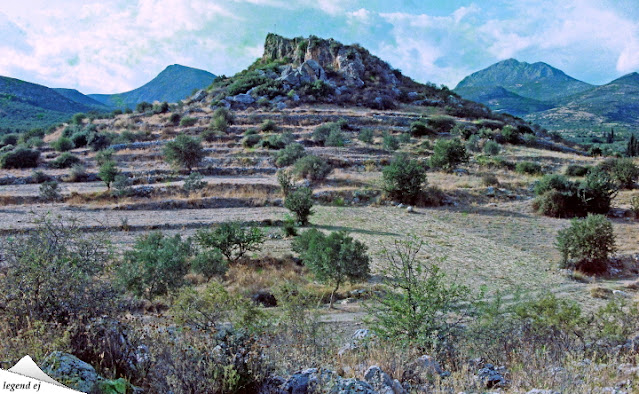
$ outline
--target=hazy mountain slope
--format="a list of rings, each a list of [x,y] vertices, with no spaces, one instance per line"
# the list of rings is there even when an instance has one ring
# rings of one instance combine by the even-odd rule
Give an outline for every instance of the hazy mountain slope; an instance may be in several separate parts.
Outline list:
[[[8,77],[0,77],[0,128],[8,128],[20,130],[24,130],[36,127],[44,127],[67,120],[75,113],[90,111],[92,107],[76,102],[60,94],[53,89],[40,85]]]
[[[96,107],[98,109],[106,109],[106,106],[102,103],[74,89],[58,88],[53,88],[54,91],[67,98],[77,103],[92,107]]]
[[[138,88],[131,91],[117,94],[90,94],[89,97],[113,108],[134,108],[139,103],[144,101],[149,102],[159,101],[176,102],[186,98],[195,90],[204,88],[210,85],[215,78],[215,75],[203,70],[196,69],[179,65],[169,66],[148,83]]]
[[[487,68],[472,74],[461,81],[455,89],[470,88],[491,88],[500,86],[520,96],[541,101],[554,102],[562,98],[591,89],[594,86],[578,80],[567,75],[562,71],[542,62],[532,63],[520,62],[514,59],[509,59],[497,63]]]
[[[639,73],[631,73],[599,87],[565,98],[557,107],[543,112],[529,114],[526,118],[552,129],[568,129],[576,127],[615,125],[633,129],[639,128]]]
[[[516,116],[520,116],[535,112],[547,110],[553,107],[552,104],[529,98],[523,97],[511,92],[500,86],[493,87],[464,87],[455,89],[455,92],[468,100],[476,101],[485,105],[497,112],[505,112]]]

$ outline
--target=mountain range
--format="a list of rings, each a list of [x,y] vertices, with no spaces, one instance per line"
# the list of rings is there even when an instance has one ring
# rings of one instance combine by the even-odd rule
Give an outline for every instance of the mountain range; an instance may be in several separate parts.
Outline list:
[[[639,74],[635,73],[629,74],[602,86],[595,86],[566,75],[563,71],[541,62],[531,64],[513,59],[509,59],[497,63],[466,77],[453,90],[464,98],[481,103],[496,111],[509,113],[539,124],[551,130],[564,130],[586,129],[596,127],[620,127],[632,130],[639,128]]]
[[[142,101],[151,102],[159,101],[176,102],[186,98],[195,90],[205,88],[213,82],[216,76],[206,71],[178,65],[170,65],[148,83],[132,91],[118,94],[94,94],[86,95],[74,89],[53,88],[12,78],[0,76],[0,130],[4,129],[20,131],[35,128],[43,128],[66,121],[75,113],[92,111],[107,112],[117,109],[133,108]]]

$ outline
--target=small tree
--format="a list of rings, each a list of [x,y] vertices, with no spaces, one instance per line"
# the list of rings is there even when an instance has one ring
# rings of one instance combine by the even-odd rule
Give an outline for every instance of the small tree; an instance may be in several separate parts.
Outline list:
[[[48,201],[53,201],[57,200],[61,198],[58,187],[59,185],[57,181],[48,181],[41,184],[39,188],[39,195],[43,200]]]
[[[120,172],[115,162],[110,160],[102,164],[99,169],[98,176],[106,185],[109,190],[110,190],[112,182],[114,181],[116,177]]]
[[[198,172],[193,172],[184,180],[183,189],[184,191],[189,192],[200,190],[206,187],[208,184],[205,180],[204,182],[202,175]]]
[[[283,167],[291,165],[295,163],[299,159],[305,156],[306,154],[304,147],[298,143],[291,143],[287,145],[286,144],[285,148],[279,151],[275,155],[275,163],[277,167]]]
[[[225,260],[219,249],[213,249],[209,250],[205,250],[198,253],[191,261],[191,268],[193,272],[203,275],[209,282],[211,278],[218,275],[224,275],[228,269],[228,264]]]
[[[414,203],[418,197],[426,183],[427,176],[425,168],[419,162],[409,159],[405,154],[395,156],[389,166],[384,167],[382,171],[383,181],[383,188],[388,194],[390,198],[403,203]]]
[[[118,281],[123,287],[138,296],[145,296],[149,298],[165,294],[181,286],[184,282],[183,278],[188,272],[189,267],[187,263],[191,252],[191,246],[189,241],[183,241],[179,234],[172,237],[166,237],[160,232],[153,232],[138,239],[132,250],[125,252],[123,262],[116,270]]]
[[[185,167],[190,172],[193,167],[198,166],[201,161],[205,156],[205,154],[199,139],[191,137],[185,134],[180,134],[174,140],[167,143],[164,150],[165,159],[171,164],[177,167]]]
[[[591,273],[597,273],[604,272],[608,268],[609,256],[616,250],[615,243],[615,238],[611,223],[602,215],[589,215],[584,219],[573,219],[569,228],[559,231],[557,238],[557,246],[562,255],[561,264],[563,268],[572,268]]]
[[[330,299],[330,308],[333,307],[334,296],[344,282],[348,281],[353,282],[367,279],[370,273],[369,264],[369,258],[366,254],[366,246],[362,243],[355,240],[343,231],[331,233],[327,236],[315,229],[311,229],[294,240],[293,245],[293,250],[299,253],[303,262],[313,273],[318,281],[334,285]]]
[[[223,256],[230,262],[236,262],[248,252],[252,251],[256,251],[260,249],[265,237],[263,233],[259,228],[253,227],[246,229],[238,222],[225,222],[211,230],[199,230],[196,234],[196,239],[199,244],[205,248],[218,249]]]
[[[639,177],[639,167],[633,163],[632,159],[628,158],[622,159],[616,159],[613,164],[611,170],[611,174],[615,180],[619,183],[620,187],[626,189],[632,189],[635,183]]]
[[[18,146],[13,150],[0,154],[0,168],[10,169],[11,168],[30,168],[37,167],[40,154],[39,150],[33,150],[22,146]]]
[[[74,148],[74,145],[71,139],[66,137],[60,137],[60,138],[56,140],[51,143],[51,147],[57,151],[61,152],[65,152],[70,150]]]
[[[309,223],[308,217],[314,213],[312,210],[313,204],[313,194],[312,189],[305,187],[301,187],[288,192],[285,198],[284,206],[295,214],[298,223],[303,226]]]
[[[300,177],[313,181],[319,181],[325,179],[332,170],[331,166],[322,158],[314,155],[307,155],[297,160],[294,165],[294,173]]]
[[[458,138],[448,140],[444,139],[438,139],[433,148],[433,153],[430,159],[431,166],[448,170],[450,170],[463,163],[467,162],[469,158],[468,154],[463,144]]]
[[[453,283],[446,283],[445,276],[436,265],[419,260],[417,256],[424,242],[413,239],[406,241],[396,241],[394,250],[385,249],[383,252],[387,263],[387,268],[383,270],[385,285],[389,290],[382,296],[376,297],[375,302],[366,307],[371,318],[370,327],[380,338],[416,346],[423,351],[449,340],[461,329],[461,324],[472,311],[472,306],[465,302],[469,299],[469,288]]]

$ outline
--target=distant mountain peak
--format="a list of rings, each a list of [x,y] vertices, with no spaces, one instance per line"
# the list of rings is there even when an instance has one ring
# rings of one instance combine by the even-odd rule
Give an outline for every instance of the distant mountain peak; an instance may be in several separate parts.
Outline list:
[[[618,84],[624,84],[639,85],[639,73],[635,72],[633,72],[616,79],[609,83],[609,85]]]

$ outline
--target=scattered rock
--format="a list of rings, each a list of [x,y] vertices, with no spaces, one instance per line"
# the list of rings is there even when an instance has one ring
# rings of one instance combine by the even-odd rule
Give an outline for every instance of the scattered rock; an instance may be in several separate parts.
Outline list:
[[[422,384],[432,382],[436,376],[443,377],[449,374],[443,370],[437,361],[428,355],[423,355],[411,364],[407,365],[402,376],[402,381],[410,381],[418,384]]]
[[[491,364],[485,364],[484,367],[479,370],[477,374],[477,379],[484,387],[488,389],[505,387],[508,383],[503,375],[506,372],[505,367],[496,367]]]
[[[412,213],[413,212],[413,208],[412,206],[408,206],[406,209],[407,214],[408,213]]]
[[[553,390],[543,389],[531,389],[533,390],[529,390],[526,394],[560,394],[560,393]]]
[[[41,370],[57,381],[73,389],[84,392],[90,392],[96,389],[103,378],[99,376],[93,367],[89,364],[68,353],[57,351],[48,355],[43,362]]]
[[[401,393],[405,392],[401,384],[397,381],[393,381],[389,375],[384,372],[377,366],[372,366],[365,372],[364,377],[365,381],[378,393],[383,394],[390,394]],[[400,391],[395,391],[399,388]]]
[[[292,375],[282,386],[284,392],[292,394],[305,394],[310,392],[314,392],[315,389],[333,386],[341,379],[334,371],[325,369],[309,368]]]
[[[627,292],[620,290],[613,290],[612,293],[615,296],[623,298],[626,298],[630,296]]]
[[[207,96],[207,92],[204,90],[199,90],[191,97],[191,101],[194,102],[200,102],[204,100]]]

